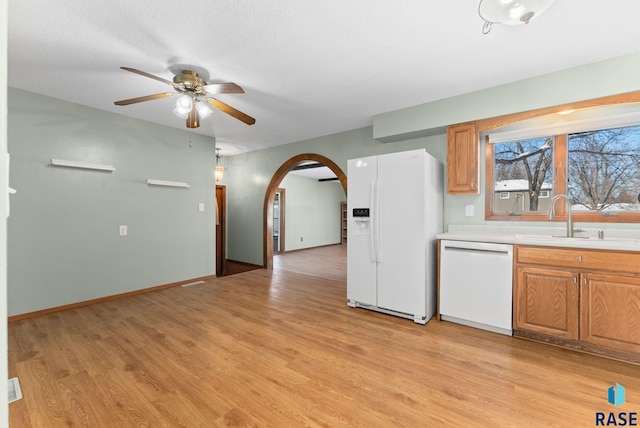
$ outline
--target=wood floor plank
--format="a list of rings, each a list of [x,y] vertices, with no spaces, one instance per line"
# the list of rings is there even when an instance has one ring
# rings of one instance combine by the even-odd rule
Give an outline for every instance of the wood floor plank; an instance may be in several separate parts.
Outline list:
[[[627,401],[620,410],[640,412],[640,367],[445,322],[431,321],[423,327],[408,320],[346,306],[346,283],[282,269],[257,270],[214,279],[200,285],[167,289],[11,323],[9,327],[9,374],[20,378],[24,398],[9,405],[11,427],[106,426],[183,426],[187,427],[236,426],[386,427],[391,426],[496,426],[505,427],[594,426],[595,412],[616,410],[607,401],[607,388],[616,382],[627,388]]]

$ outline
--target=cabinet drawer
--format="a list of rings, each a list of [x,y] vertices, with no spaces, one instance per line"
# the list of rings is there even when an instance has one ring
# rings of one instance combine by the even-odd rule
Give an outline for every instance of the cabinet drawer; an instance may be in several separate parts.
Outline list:
[[[516,246],[515,253],[515,257],[516,263],[564,267],[565,268],[574,268],[582,270],[588,270],[609,271],[630,274],[640,274],[640,252],[634,252],[606,250],[576,249],[552,247]]]

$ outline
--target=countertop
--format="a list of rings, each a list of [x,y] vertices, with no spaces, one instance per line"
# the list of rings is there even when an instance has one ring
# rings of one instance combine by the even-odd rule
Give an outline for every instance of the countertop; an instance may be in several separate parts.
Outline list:
[[[575,228],[573,238],[566,238],[566,227],[525,227],[482,225],[449,225],[449,231],[435,236],[439,239],[461,241],[513,244],[559,247],[635,251],[640,252],[640,229]],[[604,239],[598,239],[598,231],[603,231]]]

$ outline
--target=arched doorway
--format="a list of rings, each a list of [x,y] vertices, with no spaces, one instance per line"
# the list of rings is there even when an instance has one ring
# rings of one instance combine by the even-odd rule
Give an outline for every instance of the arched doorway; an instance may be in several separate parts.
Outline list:
[[[310,153],[295,156],[286,161],[282,165],[274,174],[267,188],[264,202],[263,215],[263,267],[268,268],[273,268],[273,202],[279,185],[286,175],[297,165],[305,161],[315,161],[321,163],[331,169],[337,176],[341,184],[346,196],[347,192],[347,178],[344,172],[331,160],[321,155]]]

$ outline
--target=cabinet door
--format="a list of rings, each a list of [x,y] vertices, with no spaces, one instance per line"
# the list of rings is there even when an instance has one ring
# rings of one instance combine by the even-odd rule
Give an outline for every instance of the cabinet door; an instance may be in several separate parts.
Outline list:
[[[450,194],[479,194],[479,145],[477,123],[472,123],[450,126],[447,132],[448,141],[447,152],[447,189]]]
[[[578,275],[566,270],[518,266],[517,270],[515,287],[514,328],[563,338],[578,340]]]
[[[640,353],[640,278],[601,274],[583,274],[581,282],[581,289],[580,308],[581,316],[580,339],[589,343],[627,352]]]

